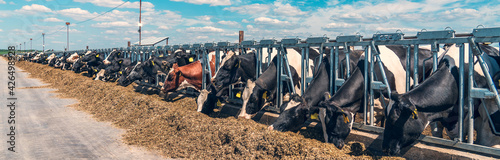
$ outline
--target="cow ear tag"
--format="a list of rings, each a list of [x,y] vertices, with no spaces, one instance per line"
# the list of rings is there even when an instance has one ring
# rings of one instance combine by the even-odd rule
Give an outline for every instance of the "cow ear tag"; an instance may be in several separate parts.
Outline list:
[[[414,119],[418,119],[418,115],[416,107],[415,109],[412,113],[412,118]]]
[[[155,65],[153,61],[151,61],[153,66]]]
[[[499,88],[500,86],[500,79],[498,80],[499,84]]]
[[[236,95],[237,98],[241,98],[241,91],[239,91]]]
[[[119,62],[121,65],[122,61],[122,60],[120,60]]]
[[[96,56],[98,59],[99,55],[99,54],[97,54]]]
[[[122,71],[119,71],[119,74],[122,74]]]
[[[350,122],[348,118],[345,114],[343,114],[344,122],[345,123],[349,123]]]
[[[267,95],[267,91],[265,91],[262,96],[263,99],[267,99],[268,98]]]
[[[193,62],[195,60],[192,58],[193,57],[189,58],[189,62]]]
[[[217,106],[220,107],[223,105],[221,103],[219,99],[217,102]]]
[[[163,55],[158,56],[161,57],[163,57]]]
[[[319,114],[317,113],[315,113],[311,115],[310,118],[311,119],[318,119]]]

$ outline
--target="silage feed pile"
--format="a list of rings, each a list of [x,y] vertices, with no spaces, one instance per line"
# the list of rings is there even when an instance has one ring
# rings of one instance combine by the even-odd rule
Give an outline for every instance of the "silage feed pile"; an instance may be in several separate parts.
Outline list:
[[[131,145],[143,146],[166,157],[173,158],[202,159],[332,159],[336,158],[347,159],[387,159],[388,157],[373,156],[370,152],[366,150],[363,143],[350,142],[341,150],[337,149],[334,145],[321,142],[322,136],[314,139],[306,138],[300,133],[268,131],[267,126],[251,120],[235,119],[234,117],[215,113],[209,116],[196,112],[195,98],[182,98],[172,102],[165,101],[157,95],[145,95],[134,91],[132,86],[122,87],[113,82],[94,81],[93,79],[68,71],[64,71],[43,65],[29,62],[17,62],[17,66],[31,73],[31,77],[40,79],[50,84],[48,87],[57,89],[61,96],[68,98],[76,98],[81,103],[71,106],[77,109],[92,114],[94,118],[100,121],[112,122],[116,127],[128,130],[123,136],[124,142]]]

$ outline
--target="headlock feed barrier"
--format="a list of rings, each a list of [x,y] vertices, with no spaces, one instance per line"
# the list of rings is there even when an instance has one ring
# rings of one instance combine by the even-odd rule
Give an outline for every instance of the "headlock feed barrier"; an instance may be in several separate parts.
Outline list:
[[[256,79],[261,74],[263,61],[271,62],[271,54],[273,50],[277,50],[277,89],[275,106],[279,107],[282,103],[283,91],[281,86],[285,85],[285,81],[290,82],[288,86],[292,92],[304,92],[312,78],[307,76],[311,71],[309,67],[309,49],[314,48],[318,50],[320,55],[314,62],[317,68],[322,61],[323,55],[330,55],[330,60],[335,59],[330,66],[330,84],[329,88],[332,95],[349,77],[349,69],[355,66],[350,66],[349,57],[352,48],[362,48],[365,56],[364,67],[364,83],[365,88],[371,88],[364,91],[364,107],[364,116],[363,123],[357,123],[353,126],[361,130],[382,133],[383,128],[374,126],[374,100],[373,93],[382,90],[387,90],[390,96],[391,91],[386,74],[381,68],[382,77],[374,78],[374,66],[377,65],[383,69],[379,49],[379,45],[403,45],[406,49],[406,91],[410,90],[410,78],[413,78],[413,85],[417,87],[419,78],[418,70],[423,68],[418,68],[418,56],[419,46],[430,46],[433,65],[432,70],[436,71],[438,63],[438,54],[440,47],[446,44],[456,44],[459,48],[459,62],[460,66],[465,66],[464,57],[468,55],[469,64],[474,64],[474,58],[478,61],[487,80],[489,88],[474,88],[473,72],[465,75],[464,67],[459,67],[459,116],[464,118],[464,108],[472,111],[474,98],[483,101],[485,99],[493,99],[500,110],[500,100],[491,75],[488,71],[488,65],[481,55],[485,53],[477,46],[483,43],[500,43],[500,28],[479,28],[473,29],[472,33],[464,33],[458,34],[449,27],[444,30],[436,31],[422,31],[413,36],[405,36],[402,32],[390,33],[378,33],[369,38],[364,38],[360,35],[337,36],[335,40],[324,37],[311,37],[304,40],[297,38],[284,39],[280,41],[273,39],[264,39],[259,41],[249,40],[238,43],[221,42],[215,43],[202,43],[179,45],[153,46],[145,46],[99,49],[90,49],[90,51],[102,52],[107,55],[116,49],[124,53],[134,61],[145,61],[151,56],[167,55],[178,49],[183,49],[197,55],[198,59],[202,61],[203,72],[209,74],[203,74],[203,89],[207,84],[205,76],[211,76],[208,55],[209,51],[215,51],[216,72],[220,65],[220,54],[227,54],[229,50],[244,55],[250,50],[255,50],[257,62],[256,69]],[[463,138],[466,133],[469,137],[473,137],[474,123],[472,112],[468,112],[468,131],[465,131],[463,119],[459,117],[459,138],[453,140],[449,140],[427,136],[421,136],[420,140],[424,142],[433,143],[466,150],[500,156],[500,149],[472,144],[474,139],[470,138],[465,143]],[[286,48],[299,48],[301,52],[301,82],[300,91],[294,90],[287,54]],[[346,63],[340,65],[339,54],[339,49],[344,49]],[[88,50],[75,50],[67,53],[85,54]],[[464,88],[464,78],[468,78],[468,87]],[[496,131],[492,118],[488,117],[490,123],[492,123],[493,131]],[[413,75],[410,75],[411,63],[413,63]],[[469,71],[474,71],[474,65],[469,65]],[[62,52],[52,52],[59,55],[66,54]],[[346,77],[341,74],[346,69]],[[229,94],[231,99],[235,99],[233,94]],[[267,52],[267,59],[262,59]],[[382,104],[385,109],[388,104]],[[411,55],[414,61],[410,62]],[[329,49],[330,53],[324,53]],[[412,53],[410,47],[414,48]],[[465,49],[467,44],[469,49]]]

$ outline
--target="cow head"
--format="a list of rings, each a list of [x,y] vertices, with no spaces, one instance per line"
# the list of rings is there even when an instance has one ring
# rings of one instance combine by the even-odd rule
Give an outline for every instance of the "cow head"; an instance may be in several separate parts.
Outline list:
[[[136,80],[142,79],[142,74],[143,76],[144,72],[142,68],[143,67],[141,62],[139,62],[132,68],[126,68],[125,71],[126,69],[125,74],[122,70],[122,74],[120,77],[118,81],[118,84],[125,87],[129,85],[135,81]]]
[[[283,104],[280,108],[281,112],[277,120],[271,125],[267,128],[270,130],[283,131],[281,132],[288,131],[298,131],[307,119],[309,111],[309,109],[308,105],[304,99],[304,98],[299,95],[295,94],[291,94],[291,99],[290,101]]]
[[[236,82],[236,80],[232,78],[227,78],[230,77],[239,77],[235,75],[237,71],[241,64],[240,60],[235,55],[234,57],[234,52],[228,52],[228,53],[223,59],[220,66],[221,66],[218,70],[215,76],[216,77],[212,79],[212,83],[214,83],[216,87],[216,88],[220,88],[222,86],[226,86]]]
[[[175,89],[179,86],[179,82],[185,81],[184,80],[183,76],[182,78],[182,72],[177,68],[179,68],[177,64],[173,64],[172,68],[171,68],[169,73],[168,73],[165,81],[163,86],[161,90],[163,93],[167,93]]]
[[[197,101],[198,108],[197,111],[208,115],[209,114],[212,112],[216,105],[220,105],[222,99],[216,96],[217,91],[214,85],[209,85],[209,90],[201,90],[199,95],[196,101]]]
[[[76,72],[74,73],[78,73],[82,72],[82,69],[85,64],[86,63],[82,62],[82,58],[77,59],[73,64],[72,67],[72,71]]]
[[[399,95],[395,94],[391,96],[393,103],[390,108],[388,116],[386,118],[384,133],[384,137],[382,147],[383,151],[390,155],[399,155],[402,148],[409,146],[418,139],[422,132],[426,126],[420,121],[422,121],[419,117],[416,107],[407,99]]]
[[[107,56],[105,60],[103,60],[103,63],[106,65],[110,65],[113,60],[114,62],[114,60],[119,58],[123,58],[124,56],[121,52],[115,49],[116,50],[114,50]]]
[[[88,54],[84,55],[81,59],[82,59],[82,62],[86,62],[91,63],[100,62],[102,58],[105,55],[102,53],[98,53],[94,51],[93,53]]]
[[[250,114],[254,114],[258,112],[264,104],[266,100],[272,93],[269,92],[258,85],[256,84],[258,83],[253,82],[249,79],[247,82],[246,86],[243,91],[242,96],[243,104],[239,117],[243,117],[247,119],[248,119],[252,118]]]
[[[352,125],[354,120],[354,113],[350,111],[342,109],[338,105],[331,101],[323,101],[319,103],[319,107],[321,107],[324,109],[319,109],[319,118],[323,129],[323,133],[325,142],[329,143],[333,143],[337,148],[341,149],[345,144],[344,140],[346,139],[352,129]],[[324,95],[325,99],[330,99],[330,93],[325,91]]]

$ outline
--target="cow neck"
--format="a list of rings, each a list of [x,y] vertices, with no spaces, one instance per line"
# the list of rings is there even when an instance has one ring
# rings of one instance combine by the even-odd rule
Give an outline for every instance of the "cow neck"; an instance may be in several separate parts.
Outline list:
[[[361,70],[357,69],[349,79],[340,87],[338,91],[334,94],[329,103],[334,104],[339,107],[348,110],[352,112],[356,112],[360,109],[359,102],[364,100],[363,99],[364,85],[364,79],[362,73],[361,75]],[[355,104],[358,103],[358,105]]]
[[[329,78],[330,78],[329,71],[330,65],[327,58],[325,58],[321,64],[320,67],[314,75],[313,79],[310,83],[309,87],[306,90],[302,96],[303,96],[305,101],[308,102],[308,105],[311,106],[317,105],[318,102],[321,101],[323,93],[329,91],[328,88],[323,86],[328,86],[330,85]],[[328,82],[325,84],[321,83],[323,82]]]

